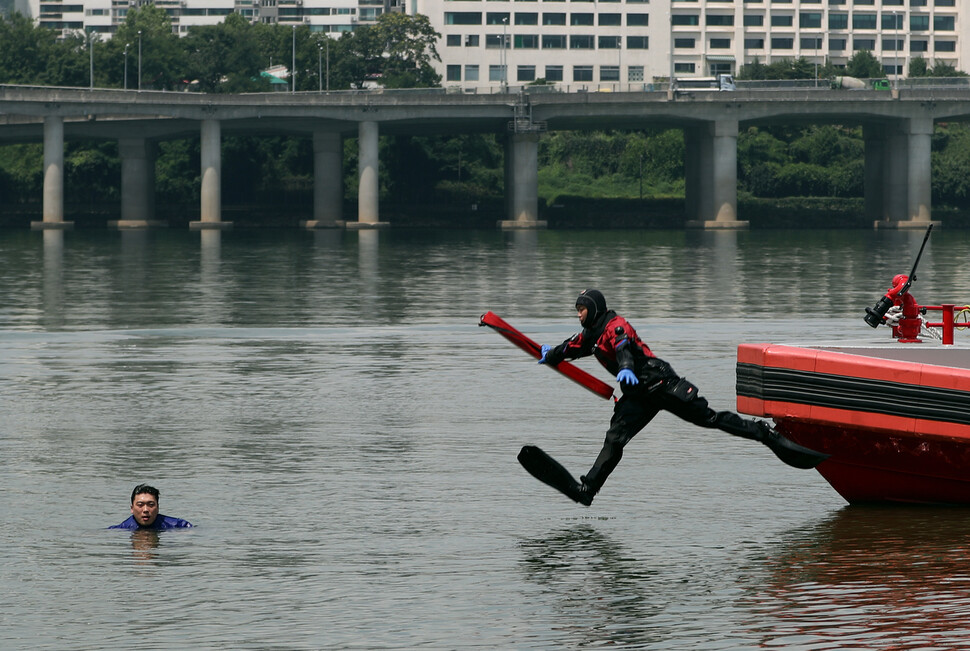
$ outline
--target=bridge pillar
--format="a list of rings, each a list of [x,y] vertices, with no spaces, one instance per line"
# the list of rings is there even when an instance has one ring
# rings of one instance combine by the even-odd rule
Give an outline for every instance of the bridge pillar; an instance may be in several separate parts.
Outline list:
[[[313,219],[302,223],[307,228],[334,228],[342,216],[343,185],[342,170],[342,140],[339,133],[317,130],[313,134],[314,168],[314,204]]]
[[[863,126],[864,152],[864,214],[867,219],[872,219],[874,223],[889,220],[885,189],[889,181],[888,171],[887,140],[886,129],[884,125],[868,124]]]
[[[694,134],[688,138],[687,154],[700,158],[689,165],[685,162],[685,167],[696,180],[690,192],[698,194],[689,204],[697,210],[685,225],[690,228],[721,229],[743,229],[749,227],[749,222],[737,220],[737,153],[738,119],[728,118],[711,122],[706,129],[695,130]]]
[[[350,229],[386,228],[390,223],[379,221],[379,124],[374,121],[360,122],[358,128],[358,172],[359,176],[358,205],[358,220],[354,222],[348,221],[338,224]]]
[[[205,229],[220,229],[231,228],[232,223],[221,221],[221,124],[218,120],[208,119],[201,121],[201,200],[200,221],[191,221],[189,227],[194,230]]]
[[[887,141],[888,151],[884,152],[884,186],[881,190],[883,205],[881,219],[874,221],[874,228],[907,229],[925,229],[931,222],[931,139],[933,131],[933,118],[911,118],[897,121],[890,131]],[[868,149],[870,142],[866,140],[867,151],[866,162],[868,167],[870,160]],[[866,193],[868,197],[870,191],[868,187]]]
[[[538,220],[538,146],[539,136],[538,132],[512,133],[506,142],[506,195],[509,219],[498,221],[498,227],[508,229],[524,229],[547,228],[547,222]]]
[[[119,154],[121,161],[121,220],[109,221],[108,226],[120,228],[141,228],[167,225],[154,219],[154,153],[152,145],[143,138],[119,139]]]
[[[925,228],[931,222],[931,139],[934,129],[933,118],[910,118],[909,122],[908,139],[908,218],[913,228]]]
[[[74,222],[64,222],[64,177],[63,173],[64,155],[64,126],[62,117],[50,116],[44,118],[44,124],[43,128],[44,140],[43,152],[44,156],[44,170],[42,216],[42,221],[31,221],[31,228],[36,230],[49,229],[66,229],[73,228]]]

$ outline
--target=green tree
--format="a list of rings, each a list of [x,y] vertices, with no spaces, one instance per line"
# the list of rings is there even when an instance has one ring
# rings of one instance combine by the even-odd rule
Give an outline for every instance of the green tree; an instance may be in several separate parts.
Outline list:
[[[441,61],[435,45],[441,35],[433,29],[427,16],[419,14],[410,16],[396,13],[385,13],[380,16],[376,24],[361,27],[340,39],[341,58],[338,67],[341,75],[349,80],[354,87],[361,88],[367,80],[379,79],[382,85],[389,88],[437,87],[441,79],[432,66],[432,60]]]
[[[923,77],[928,76],[929,71],[927,61],[922,57],[915,57],[910,60],[908,70],[908,76],[912,78],[915,77]]]
[[[885,72],[881,63],[874,57],[872,53],[866,50],[860,50],[853,55],[848,61],[846,65],[845,72],[847,76],[863,79],[868,78],[880,78],[885,76]]]
[[[250,22],[239,14],[233,13],[228,16],[225,21],[217,25],[191,27],[181,44],[186,52],[186,77],[198,82],[200,91],[226,93],[268,90],[269,83],[260,79],[261,55],[255,32]]]
[[[130,44],[129,55],[129,88],[138,88],[139,43],[141,64],[141,89],[173,90],[183,86],[187,80],[186,73],[184,50],[178,36],[173,33],[171,21],[165,11],[150,3],[141,7],[133,7],[129,10],[124,23],[119,26],[114,37],[116,52],[122,50],[125,44]]]

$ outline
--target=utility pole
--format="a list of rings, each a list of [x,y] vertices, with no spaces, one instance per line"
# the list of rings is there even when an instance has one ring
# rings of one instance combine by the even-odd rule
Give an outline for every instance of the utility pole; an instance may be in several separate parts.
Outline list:
[[[291,74],[292,88],[291,92],[295,93],[296,79],[296,52],[295,43],[296,29],[296,25],[293,25],[292,30],[292,65]]]

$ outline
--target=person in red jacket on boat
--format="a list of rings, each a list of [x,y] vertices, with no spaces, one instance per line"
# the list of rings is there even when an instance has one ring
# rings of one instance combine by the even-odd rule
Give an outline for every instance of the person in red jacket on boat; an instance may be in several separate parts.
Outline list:
[[[663,409],[701,427],[720,429],[733,435],[765,443],[784,461],[798,467],[810,467],[799,463],[801,453],[818,454],[786,440],[766,422],[746,419],[731,411],[714,411],[692,383],[676,374],[670,364],[657,357],[639,337],[632,325],[624,318],[608,308],[603,294],[594,288],[581,291],[576,301],[576,308],[582,331],[555,347],[542,345],[539,363],[555,365],[562,361],[593,355],[620,383],[622,394],[616,404],[603,447],[587,474],[581,477],[580,503],[588,506],[619,462],[626,444]]]

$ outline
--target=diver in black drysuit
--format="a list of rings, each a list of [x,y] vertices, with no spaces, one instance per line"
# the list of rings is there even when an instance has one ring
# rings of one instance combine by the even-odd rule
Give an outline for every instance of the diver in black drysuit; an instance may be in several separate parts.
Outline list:
[[[597,289],[583,290],[575,304],[584,330],[555,347],[543,346],[539,363],[556,364],[562,361],[592,355],[619,381],[622,393],[616,404],[603,447],[587,474],[581,477],[581,503],[588,505],[620,461],[625,445],[663,409],[684,420],[705,428],[716,428],[733,435],[765,443],[777,453],[776,444],[780,439],[790,446],[799,447],[784,439],[768,423],[744,418],[731,411],[713,411],[692,383],[676,374],[671,365],[657,357],[638,336],[634,328],[622,317],[607,308],[605,298]]]

